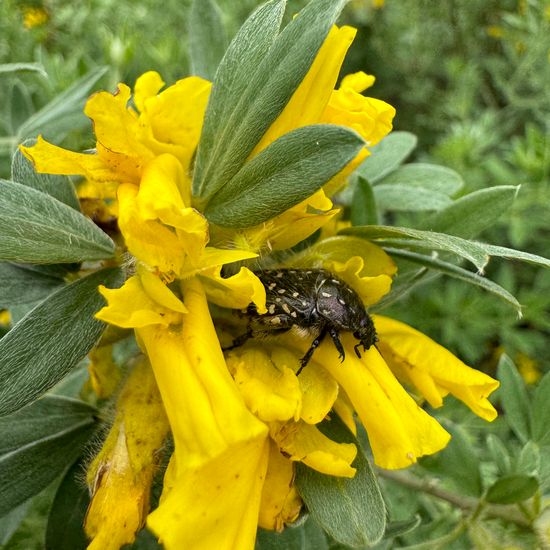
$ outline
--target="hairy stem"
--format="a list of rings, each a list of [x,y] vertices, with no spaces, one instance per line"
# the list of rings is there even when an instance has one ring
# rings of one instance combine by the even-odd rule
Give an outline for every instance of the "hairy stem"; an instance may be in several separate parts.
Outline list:
[[[483,510],[483,516],[502,519],[516,524],[523,527],[529,527],[530,523],[516,508],[506,505],[485,505],[477,498],[460,495],[451,492],[438,486],[434,479],[419,479],[408,474],[396,471],[378,469],[378,474],[384,478],[415,490],[420,491],[445,501],[466,512],[472,512],[479,509],[481,503]]]

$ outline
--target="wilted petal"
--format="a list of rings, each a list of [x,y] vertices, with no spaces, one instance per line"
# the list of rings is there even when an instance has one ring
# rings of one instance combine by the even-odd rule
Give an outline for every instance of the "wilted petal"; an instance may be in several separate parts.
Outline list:
[[[281,532],[285,524],[294,522],[297,518],[301,509],[302,501],[294,484],[294,464],[280,453],[278,446],[271,441],[267,474],[263,488],[258,523],[260,527]]]
[[[116,403],[115,421],[100,452],[89,466],[87,478],[92,491],[92,498],[85,520],[85,532],[93,539],[88,548],[95,550],[117,550],[123,545],[134,541],[136,532],[142,527],[149,508],[149,498],[153,476],[156,470],[161,447],[169,429],[168,423],[154,378],[148,363],[142,359],[133,369]]]
[[[415,386],[433,407],[440,407],[443,403],[443,397],[450,393],[463,402],[476,414],[486,420],[491,421],[496,418],[497,412],[488,400],[488,396],[499,387],[499,382],[484,373],[467,366],[449,351],[420,332],[405,324],[389,318],[377,315],[373,317],[380,340],[380,348],[390,367],[405,381]]]

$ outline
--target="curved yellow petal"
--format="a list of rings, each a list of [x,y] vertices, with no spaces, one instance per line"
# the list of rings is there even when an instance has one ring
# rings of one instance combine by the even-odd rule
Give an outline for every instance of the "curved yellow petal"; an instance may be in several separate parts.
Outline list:
[[[155,96],[161,90],[165,83],[157,71],[148,71],[137,78],[134,88],[134,94],[133,98],[136,106],[139,111],[143,111],[145,102],[149,98]]]
[[[351,465],[357,455],[357,449],[354,444],[334,442],[319,431],[317,427],[301,421],[297,423],[291,422],[283,424],[274,422],[270,426],[270,434],[280,448],[291,460],[300,461],[312,468],[324,474],[342,477],[354,477],[356,470]]]
[[[206,247],[202,253],[196,257],[190,256],[180,272],[180,278],[186,278],[198,274],[210,275],[219,266],[257,257],[256,253],[244,250],[228,249],[224,249],[212,247]]]
[[[270,448],[268,468],[262,494],[258,524],[261,528],[278,531],[282,531],[285,525],[294,522],[297,518],[301,509],[302,501],[294,484],[294,464],[281,454],[277,446],[271,441]]]
[[[403,468],[413,464],[419,457],[437,452],[446,446],[450,436],[437,421],[420,408],[399,383],[378,352],[374,347],[364,353],[361,359],[356,357],[353,348],[356,342],[352,335],[345,333],[340,335],[346,351],[346,360],[341,364],[337,351],[331,342],[326,341],[315,351],[310,368],[325,367],[345,391],[367,431],[375,462],[378,466],[389,469]],[[304,353],[309,346],[308,342],[292,334],[281,336],[281,339],[300,353]]]
[[[340,88],[348,88],[360,93],[373,86],[375,82],[375,76],[366,73],[362,71],[358,71],[358,72],[346,75],[341,81]]]
[[[257,276],[247,268],[241,267],[238,273],[232,276],[225,278],[221,276],[221,266],[207,272],[201,273],[201,280],[209,300],[219,306],[234,309],[241,309],[246,308],[249,304],[254,303],[257,309],[260,314],[265,313],[267,310],[265,306],[266,296],[265,288]]]
[[[174,438],[175,452],[165,477],[164,489],[159,507],[149,515],[148,524],[167,550],[178,550],[182,548],[231,550],[237,548],[253,550],[263,482],[267,465],[268,451],[266,426],[248,411],[228,371],[209,312],[204,290],[195,278],[183,283],[184,302],[189,312],[181,330],[171,330],[161,327],[146,327],[137,330],[138,336],[150,359]]]
[[[476,414],[486,420],[491,421],[496,418],[497,412],[488,400],[488,396],[499,387],[499,382],[485,374],[466,365],[446,349],[415,329],[401,322],[385,317],[377,315],[373,317],[380,340],[381,350],[390,367],[420,391],[432,406],[437,407],[442,405],[442,397],[450,393],[462,401]]]
[[[108,323],[124,328],[133,328],[151,325],[168,325],[181,322],[181,313],[167,308],[152,297],[145,289],[140,276],[136,275],[129,278],[120,289],[109,289],[100,285],[99,291],[109,304],[102,308],[94,317]],[[166,286],[166,292],[172,293]]]
[[[345,56],[356,34],[356,29],[346,26],[340,28],[333,26],[319,51],[308,72],[292,96],[285,108],[264,135],[253,151],[251,157],[256,155],[268,145],[287,132],[299,127],[321,122],[321,117],[331,97]]]
[[[190,168],[191,160],[199,140],[205,111],[211,87],[211,83],[197,76],[191,76],[178,81],[173,85],[167,88],[159,94],[144,99],[139,120],[142,131],[141,138],[148,148],[156,154],[169,153],[177,157],[186,171]]]
[[[81,175],[96,181],[103,182],[120,181],[120,176],[116,170],[112,169],[96,154],[85,154],[73,152],[51,144],[45,141],[40,134],[37,139],[37,143],[32,147],[19,146],[21,151],[34,165],[37,172],[53,174],[68,175]]]
[[[145,292],[158,304],[169,310],[180,313],[187,313],[187,309],[183,303],[161,280],[158,276],[144,269],[138,269],[139,278]]]
[[[227,364],[244,399],[249,410],[262,420],[267,422],[279,420],[299,419],[302,405],[302,398],[300,384],[293,370],[281,362],[275,363],[267,352],[254,345],[240,348],[229,353],[227,359]]]
[[[119,204],[119,218],[118,222],[120,230],[124,237],[128,250],[136,257],[153,268],[157,268],[164,273],[180,273],[184,264],[185,252],[175,232],[158,221],[143,219],[137,198],[138,196],[139,188],[131,184],[121,184],[118,189],[117,195]]]

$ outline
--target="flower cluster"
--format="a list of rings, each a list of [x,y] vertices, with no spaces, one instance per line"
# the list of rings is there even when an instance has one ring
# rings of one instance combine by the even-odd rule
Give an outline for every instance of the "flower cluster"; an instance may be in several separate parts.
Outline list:
[[[115,423],[89,474],[94,495],[85,526],[96,548],[117,548],[133,539],[148,512],[148,496],[156,455],[169,425],[174,443],[159,506],[147,516],[147,525],[167,548],[253,548],[257,526],[279,530],[298,517],[302,503],[293,482],[295,461],[332,476],[353,477],[357,449],[354,444],[334,442],[316,426],[335,413],[355,432],[355,412],[367,430],[375,463],[382,468],[403,468],[443,448],[451,436],[420,406],[405,387],[438,408],[447,394],[454,395],[485,420],[497,416],[487,398],[499,383],[468,367],[443,348],[405,324],[380,316],[374,318],[380,342],[359,358],[354,355],[352,335],[342,336],[347,355],[343,365],[331,344],[321,345],[310,365],[297,376],[300,360],[311,343],[293,332],[265,341],[253,341],[224,354],[220,341],[231,340],[232,321],[217,308],[242,309],[253,303],[259,313],[266,313],[264,287],[247,261],[287,266],[328,269],[356,290],[368,307],[389,292],[396,267],[384,250],[362,239],[334,235],[334,221],[340,214],[330,198],[369,153],[365,147],[347,167],[308,199],[260,225],[237,230],[212,226],[198,209],[191,192],[191,174],[211,84],[200,77],[188,77],[161,91],[164,85],[158,73],[148,72],[138,79],[133,92],[121,83],[115,95],[100,91],[87,102],[85,113],[93,120],[97,150],[90,155],[67,151],[39,139],[37,145],[22,150],[41,172],[83,176],[80,197],[101,201],[104,216],[117,216],[129,276],[121,289],[100,289],[108,304],[96,316],[105,322],[134,331],[143,356],[119,398]],[[361,95],[375,80],[362,72],[347,76],[335,89],[340,67],[356,32],[350,27],[332,28],[300,87],[251,153],[251,159],[279,137],[296,128],[317,123],[336,124],[354,129],[371,146],[389,133],[395,111],[388,103]],[[288,250],[323,227],[322,239],[300,253]],[[143,411],[154,416],[155,434],[146,427],[150,420]],[[286,250],[283,262],[271,253]],[[122,514],[131,521],[118,521]]]

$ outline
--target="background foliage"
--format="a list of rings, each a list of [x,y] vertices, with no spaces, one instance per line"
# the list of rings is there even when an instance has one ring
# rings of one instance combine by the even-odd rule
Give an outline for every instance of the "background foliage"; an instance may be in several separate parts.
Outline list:
[[[512,208],[478,238],[548,256],[550,205],[550,4],[543,0],[504,0],[431,2],[427,0],[352,0],[342,20],[359,28],[359,34],[346,63],[345,71],[365,70],[378,76],[372,95],[385,99],[397,108],[396,129],[415,133],[419,142],[407,161],[436,163],[454,169],[465,183],[453,198],[495,185],[522,185]],[[550,490],[549,437],[550,412],[546,403],[550,379],[541,377],[550,370],[547,348],[550,329],[550,273],[535,266],[492,259],[485,273],[517,297],[524,307],[522,320],[506,303],[477,288],[450,278],[430,278],[383,311],[431,335],[471,365],[497,376],[503,384],[496,397],[502,415],[491,426],[479,420],[457,403],[450,403],[439,417],[455,438],[443,453],[422,461],[418,467],[393,475],[384,472],[383,488],[391,519],[386,539],[378,548],[537,548],[550,539],[550,513],[544,510]],[[4,0],[0,5],[0,63],[33,63],[16,70],[0,69],[0,178],[9,177],[11,156],[18,143],[41,132],[55,143],[79,150],[93,146],[90,123],[82,113],[83,100],[95,89],[113,89],[119,80],[132,84],[140,73],[155,68],[168,84],[189,73],[187,18],[189,1],[165,0],[160,11],[153,0],[127,2],[108,0],[27,2]],[[10,549],[43,548],[43,531],[59,479],[49,489],[0,520],[0,544]],[[342,548],[327,539],[310,519],[301,527],[287,530],[282,539],[263,532],[259,538],[260,548]],[[255,0],[219,0],[229,38],[256,4]],[[403,226],[418,225],[425,213],[382,208],[382,222]],[[134,547],[150,547],[151,541],[144,535]],[[297,11],[305,2],[293,1],[289,11]],[[77,396],[69,383],[62,395]]]

